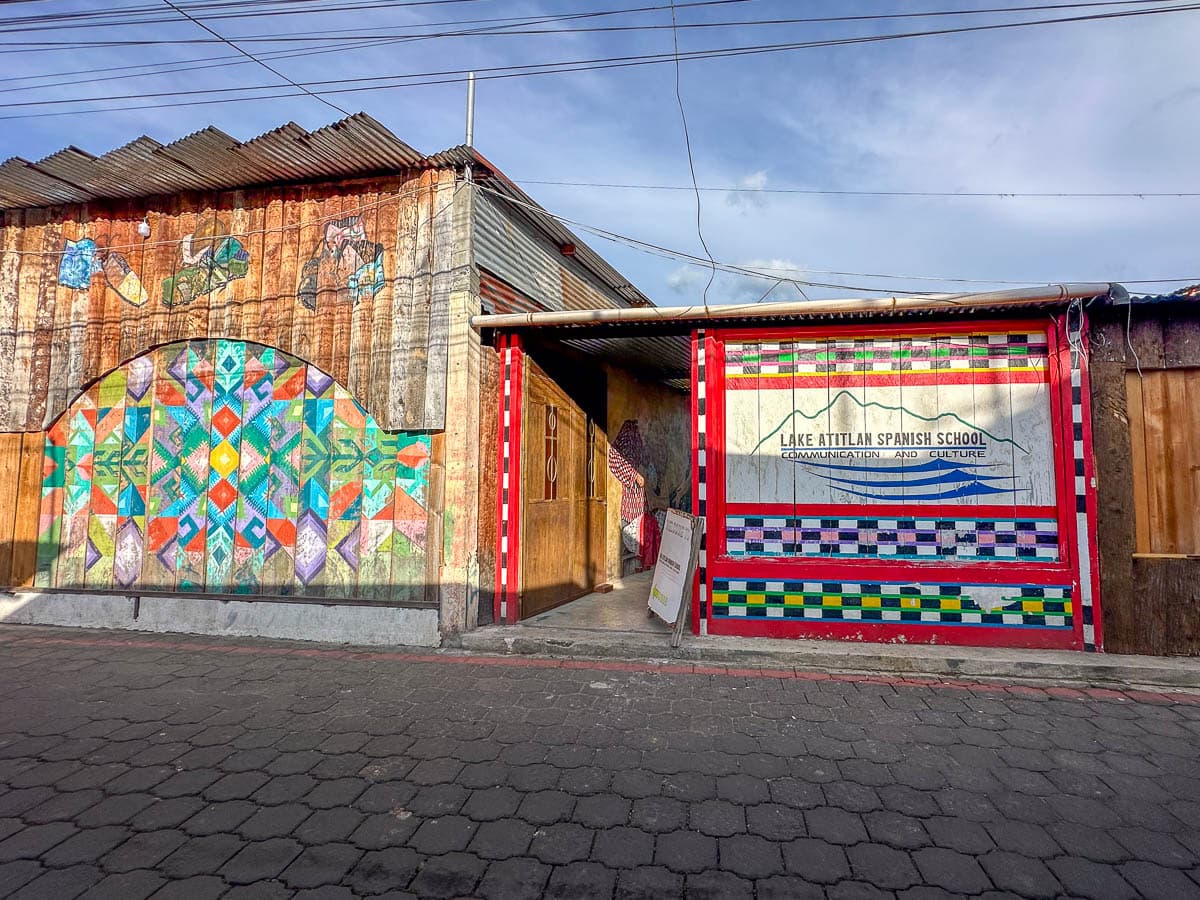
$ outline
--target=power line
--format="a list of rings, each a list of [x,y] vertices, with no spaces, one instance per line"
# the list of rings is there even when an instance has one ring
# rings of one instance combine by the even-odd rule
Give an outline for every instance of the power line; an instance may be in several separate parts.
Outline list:
[[[921,11],[751,20],[744,21],[679,23],[677,27],[691,29],[793,24],[826,24],[844,22],[861,22],[921,18],[951,17],[1091,8],[1148,5],[1162,0],[1071,0],[1071,2],[1044,3],[1033,5],[991,7],[965,10],[925,10]],[[52,17],[36,17],[20,20],[0,20],[0,33],[10,34],[67,29],[146,25],[174,21],[169,18],[137,19],[123,20],[119,17],[96,21],[115,14],[106,11],[66,14],[61,22]],[[395,6],[385,0],[336,6],[286,10],[289,16],[338,12],[359,12]],[[244,5],[238,5],[238,12],[200,16],[204,20],[227,20],[281,15],[279,10],[244,12]],[[298,35],[307,40],[321,40],[311,35],[309,31],[240,36],[239,40],[275,40]],[[678,8],[725,5],[748,2],[753,0],[711,0],[707,3],[678,4]],[[638,26],[616,26],[607,30],[666,30],[672,26],[664,24],[651,24]],[[636,12],[641,10],[616,10],[560,16],[564,19]],[[338,30],[338,32],[380,31],[377,27]],[[424,23],[413,23],[412,27],[431,27]],[[198,9],[211,10],[214,5],[206,5]],[[162,43],[195,43],[176,40]],[[266,0],[273,4],[286,0]],[[70,24],[77,19],[83,19],[77,24]]]
[[[808,272],[820,275],[984,285],[1038,285],[1058,282],[1034,279],[1018,281],[995,279],[978,279],[958,277],[851,272],[810,268],[798,269],[782,267],[750,267],[718,260],[713,262],[694,254],[646,241],[553,213],[534,203],[525,202],[477,183],[476,188],[509,203],[525,209],[537,215],[545,216],[595,236],[664,258],[672,259],[707,268],[711,265],[724,272],[803,287],[842,289],[889,295],[905,295],[922,296],[928,292],[899,289],[895,287],[872,287],[842,283],[822,282],[792,277],[780,273]],[[1123,279],[1123,284],[1162,284],[1200,281],[1200,276],[1193,276],[1133,280]]]
[[[342,41],[313,49],[268,51],[258,55],[263,59],[294,58],[433,39],[445,36],[469,36],[492,31],[509,25],[531,25],[666,10],[665,4],[612,10],[537,17],[499,17],[445,22],[421,23],[420,27],[438,27],[462,25],[483,25],[487,27],[460,32],[442,34],[434,33],[382,39],[374,37],[348,44]],[[169,66],[176,66],[144,74],[137,72],[100,78],[84,79],[71,78],[39,85],[0,89],[0,93],[39,90],[135,78],[151,77],[179,72],[221,68],[247,64],[247,60],[239,56],[220,56],[131,66],[113,67],[106,66],[37,75],[22,75],[0,78],[0,83],[105,72],[127,71]],[[754,0],[698,0],[677,5],[690,8],[749,2]],[[210,65],[191,65],[191,63],[214,63]]]
[[[709,278],[703,293],[703,304],[707,312],[708,304],[708,294],[716,274],[716,265],[711,251],[704,236],[702,224],[702,202],[697,180],[690,135],[681,89],[681,71],[679,55],[678,32],[676,28],[676,9],[672,0],[671,11],[672,34],[674,54],[674,88],[682,126],[689,170],[695,198],[695,219],[697,235],[711,266]]]
[[[1092,0],[1092,2],[1072,2],[962,10],[940,10],[905,13],[764,19],[718,22],[679,23],[679,29],[703,29],[859,22],[916,18],[947,17],[1128,6],[1146,6],[1163,0]],[[672,26],[663,24],[604,26],[564,29],[521,30],[516,28],[494,31],[495,36],[668,30]],[[239,42],[271,43],[286,42],[312,42],[328,39],[328,33],[313,35],[309,31],[239,36]],[[150,39],[135,41],[90,41],[91,46],[172,45],[215,43],[211,40],[193,39]],[[56,49],[63,45],[75,46],[78,41],[26,41],[10,42],[10,46],[37,49]],[[370,3],[303,11],[292,11],[292,15],[304,12],[362,11],[390,5],[385,2],[381,4]],[[156,24],[167,20],[158,19],[141,22],[87,23],[88,28],[112,25]],[[377,27],[375,38],[404,39],[423,36],[408,34],[379,34]],[[463,36],[455,31],[425,37],[449,38]],[[16,33],[32,29],[4,29],[0,22],[0,33]],[[214,20],[244,17],[231,15],[206,17]],[[718,0],[710,5],[748,1],[744,0]],[[278,16],[277,12],[252,14]],[[411,27],[430,27],[415,22]],[[344,29],[343,31],[360,31],[366,29]]]
[[[336,86],[310,92],[321,95],[344,94],[393,88],[459,83],[469,71],[475,71],[477,80],[492,80],[661,64],[674,60],[674,54],[667,53],[488,67],[297,83],[300,90],[328,85]],[[912,32],[725,48],[681,53],[680,60],[717,59],[917,38],[1153,15],[1199,10],[1200,2],[1183,6],[1173,6],[1008,23],[1000,23]],[[118,107],[0,116],[0,120],[49,117],[53,116],[227,103],[233,100],[249,101],[295,97],[294,92],[250,97],[227,97]],[[28,103],[0,103],[0,107],[39,106],[131,99],[150,99],[162,96],[212,95],[271,90],[273,85],[247,87],[211,88],[202,90],[59,99]]]
[[[972,198],[1021,199],[1032,198],[1055,199],[1133,199],[1200,198],[1200,191],[1190,192],[1133,191],[1115,192],[1099,192],[951,191],[859,190],[715,186],[700,186],[694,190],[706,192],[827,196],[942,198]],[[686,185],[641,184],[525,179],[514,177],[514,181],[527,185],[532,185],[683,192],[692,192],[694,187]]]
[[[267,63],[257,58],[230,40],[222,36],[208,26],[192,17],[190,14],[176,6],[173,0],[162,0],[165,4],[210,34],[218,38],[224,43],[258,65],[330,108],[348,117],[351,113],[329,100],[310,91]]]

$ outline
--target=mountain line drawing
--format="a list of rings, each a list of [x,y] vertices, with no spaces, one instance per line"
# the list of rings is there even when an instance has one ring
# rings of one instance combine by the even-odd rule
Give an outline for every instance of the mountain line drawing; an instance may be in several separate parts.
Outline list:
[[[830,411],[844,396],[864,410],[874,407],[891,412],[900,412],[922,421],[935,423],[944,418],[949,418],[974,431],[981,433],[995,441],[1009,444],[1024,453],[1029,451],[1013,439],[994,435],[985,429],[967,421],[954,412],[946,412],[930,417],[914,412],[901,405],[894,406],[874,401],[862,401],[847,390],[839,390],[825,406],[810,415],[800,410],[794,410],[783,419],[776,428],[766,435],[756,444],[751,453],[757,453],[765,443],[781,431],[794,420],[797,415],[812,421]]]

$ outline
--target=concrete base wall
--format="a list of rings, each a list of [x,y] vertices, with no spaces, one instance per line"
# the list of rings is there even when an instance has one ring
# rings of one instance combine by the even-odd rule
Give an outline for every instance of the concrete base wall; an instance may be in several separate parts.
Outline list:
[[[263,601],[231,601],[189,597],[140,597],[111,595],[52,593],[23,591],[0,594],[0,622],[15,624],[52,625],[227,636],[246,636],[378,646],[438,646],[441,642],[437,610],[389,607],[331,606]]]

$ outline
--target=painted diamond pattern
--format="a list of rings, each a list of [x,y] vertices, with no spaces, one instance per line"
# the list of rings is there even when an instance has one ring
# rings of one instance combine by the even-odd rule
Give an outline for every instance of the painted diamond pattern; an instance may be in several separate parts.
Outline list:
[[[339,598],[408,599],[422,596],[430,436],[387,432],[330,376],[276,349],[235,341],[199,340],[166,345],[109,373],[78,398],[47,437],[39,524],[38,583],[49,587],[177,591]]]

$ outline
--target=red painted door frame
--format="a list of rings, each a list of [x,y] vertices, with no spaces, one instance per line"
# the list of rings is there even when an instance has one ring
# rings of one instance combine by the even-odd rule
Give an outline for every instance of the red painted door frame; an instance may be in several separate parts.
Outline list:
[[[1101,649],[1103,645],[1097,579],[1094,473],[1092,469],[1090,411],[1086,358],[1086,319],[1080,311],[1073,326],[1068,314],[1041,320],[1004,320],[849,326],[739,328],[697,331],[692,334],[693,512],[704,519],[705,536],[693,602],[693,632],[757,636],[1069,649]],[[727,555],[725,528],[725,388],[724,349],[727,341],[768,341],[825,338],[849,339],[885,335],[923,336],[1022,330],[1047,333],[1052,436],[1054,444],[1055,506],[1030,508],[1030,512],[1054,513],[1058,524],[1059,558],[1056,562],[959,563],[764,557],[734,559]],[[889,581],[982,584],[1070,584],[1072,588],[1072,629],[1059,631],[984,625],[933,625],[883,622],[711,617],[712,578],[864,582]],[[842,515],[862,515],[862,506],[844,505]],[[925,506],[923,513],[937,518],[938,510]]]

